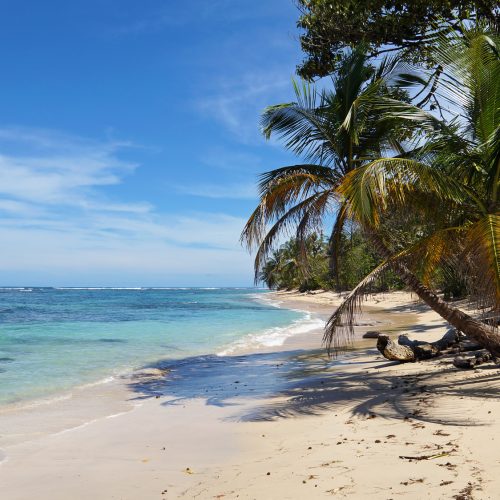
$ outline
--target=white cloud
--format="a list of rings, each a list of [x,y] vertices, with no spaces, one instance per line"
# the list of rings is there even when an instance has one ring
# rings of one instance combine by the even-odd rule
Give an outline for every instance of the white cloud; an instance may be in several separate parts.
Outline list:
[[[11,215],[24,216],[31,216],[40,215],[40,207],[28,203],[7,199],[0,199],[0,211]]]
[[[0,160],[0,284],[30,284],[30,277],[37,276],[50,281],[56,279],[62,284],[80,284],[84,276],[91,276],[101,284],[128,284],[134,275],[137,284],[169,285],[172,276],[191,276],[191,283],[195,284],[198,275],[222,276],[228,274],[241,277],[239,284],[251,283],[251,259],[240,246],[238,238],[245,219],[221,213],[162,213],[146,200],[130,203],[108,199],[104,187],[124,182],[137,166],[118,158],[124,144],[94,142],[39,130],[0,128],[0,148],[4,153]]]
[[[128,15],[119,25],[110,28],[112,33],[119,35],[153,34],[166,29],[179,28],[186,26],[192,27],[198,24],[213,22],[235,23],[244,20],[264,19],[273,16],[282,15],[283,10],[281,5],[270,2],[257,3],[249,0],[240,0],[236,2],[232,0],[192,0],[176,6],[175,12],[169,5],[154,9],[147,9],[142,4],[138,14],[136,12],[133,19],[127,19]]]
[[[146,220],[141,217],[131,219],[127,218],[95,217],[90,220],[51,221],[32,219],[26,219],[23,225],[6,221],[0,222],[0,237],[3,243],[0,252],[0,275],[3,285],[130,286],[143,286],[250,285],[252,281],[252,259],[239,245],[237,240],[243,221],[239,219],[220,214],[205,214],[192,216],[166,217],[160,221]]]
[[[78,206],[89,202],[98,187],[119,184],[123,176],[132,172],[136,168],[135,164],[117,159],[116,152],[124,147],[124,143],[100,143],[42,130],[21,128],[2,128],[0,132],[0,146],[2,150],[0,157],[0,195],[32,203],[73,205]]]

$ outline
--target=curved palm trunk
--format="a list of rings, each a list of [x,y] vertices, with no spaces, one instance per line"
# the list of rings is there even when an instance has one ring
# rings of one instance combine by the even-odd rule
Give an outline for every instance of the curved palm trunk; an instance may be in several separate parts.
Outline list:
[[[491,327],[482,322],[475,319],[457,308],[451,306],[445,301],[439,297],[431,290],[420,282],[420,280],[402,263],[394,262],[391,267],[397,274],[404,283],[408,286],[430,307],[453,326],[490,351],[495,358],[500,358],[500,335]],[[380,255],[387,260],[391,257],[391,253],[377,235],[368,229],[367,235]]]

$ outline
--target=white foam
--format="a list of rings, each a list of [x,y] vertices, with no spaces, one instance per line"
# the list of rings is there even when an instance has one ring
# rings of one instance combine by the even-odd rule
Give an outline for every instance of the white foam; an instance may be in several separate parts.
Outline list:
[[[110,419],[119,417],[128,413],[133,410],[133,408],[130,410],[113,414],[107,415],[103,417],[96,418],[86,421],[79,425],[64,429],[58,432],[54,433],[54,435],[60,435],[79,430],[99,421],[103,419]]]
[[[103,378],[96,381],[83,384],[82,384],[76,387],[78,388],[82,388],[80,389],[93,387],[105,384],[107,384],[115,380],[115,376],[109,376],[104,378]],[[118,376],[123,374],[121,372],[117,372]]]
[[[253,294],[249,295],[250,298],[257,301],[264,303],[266,305],[271,306],[277,308],[282,308],[282,306],[283,302],[278,300],[275,298],[270,296],[270,294],[262,293],[256,293],[258,294]]]
[[[20,287],[1,287],[0,290],[3,291],[32,291],[32,288]]]
[[[0,405],[0,410],[7,410],[12,409],[19,410],[30,409],[42,406],[50,405],[59,402],[73,398],[74,392],[110,383],[121,377],[133,372],[132,368],[128,369],[115,370],[115,375],[105,377],[94,381],[73,386],[69,389],[62,389],[63,392],[59,392],[53,396],[49,396],[26,400],[18,401],[5,405]]]
[[[217,353],[218,356],[223,356],[230,355],[238,351],[246,350],[254,348],[282,346],[288,338],[325,327],[325,322],[319,318],[313,317],[308,313],[302,318],[295,321],[291,324],[284,327],[276,327],[265,330],[262,332],[250,334],[232,343],[228,347]]]

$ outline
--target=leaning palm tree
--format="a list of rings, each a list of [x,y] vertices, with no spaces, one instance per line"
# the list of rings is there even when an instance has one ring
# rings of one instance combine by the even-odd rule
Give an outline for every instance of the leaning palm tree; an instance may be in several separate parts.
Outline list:
[[[444,263],[458,272],[459,267],[466,269],[476,303],[493,311],[496,318],[500,309],[500,218],[498,194],[500,171],[500,64],[498,35],[476,28],[449,33],[439,41],[434,55],[442,67],[439,84],[431,86],[442,102],[453,103],[448,113],[455,113],[456,117],[451,123],[437,119],[434,115],[408,103],[386,98],[380,99],[379,107],[383,116],[419,124],[432,135],[411,157],[383,158],[370,162],[347,174],[337,188],[348,206],[347,213],[363,226],[385,260],[351,292],[346,300],[330,318],[324,339],[328,346],[339,343],[358,308],[364,288],[387,267],[392,267],[404,281],[423,300],[451,324],[490,350],[495,356],[500,357],[500,337],[495,328],[473,318],[443,301],[429,288],[418,281],[412,271],[419,266],[427,276],[440,264]],[[389,211],[394,209],[420,213],[426,219],[434,222],[433,230],[422,240],[395,254],[380,236],[379,227]],[[401,80],[407,83],[431,84],[417,75],[405,74]]]

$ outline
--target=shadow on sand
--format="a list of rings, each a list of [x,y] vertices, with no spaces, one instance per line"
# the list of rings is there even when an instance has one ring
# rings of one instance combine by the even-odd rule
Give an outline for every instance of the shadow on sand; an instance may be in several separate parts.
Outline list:
[[[375,350],[361,352],[355,351],[348,353],[338,360],[329,360],[323,351],[293,351],[220,357],[213,355],[192,357],[174,361],[164,361],[148,367],[163,370],[165,376],[134,379],[129,385],[139,399],[161,396],[170,396],[163,405],[181,404],[195,398],[205,399],[208,405],[236,407],[233,419],[243,421],[262,421],[299,416],[311,416],[331,412],[342,412],[349,408],[349,414],[364,416],[376,415],[380,417],[404,419],[453,425],[484,425],[484,422],[470,420],[462,400],[479,397],[483,403],[489,398],[498,398],[500,391],[500,371],[496,366],[482,365],[478,371],[465,373],[445,364],[431,366],[421,363],[419,372],[403,375],[384,368],[396,365],[376,357]],[[354,365],[362,369],[355,372],[347,368]],[[359,355],[369,353],[368,359]]]

